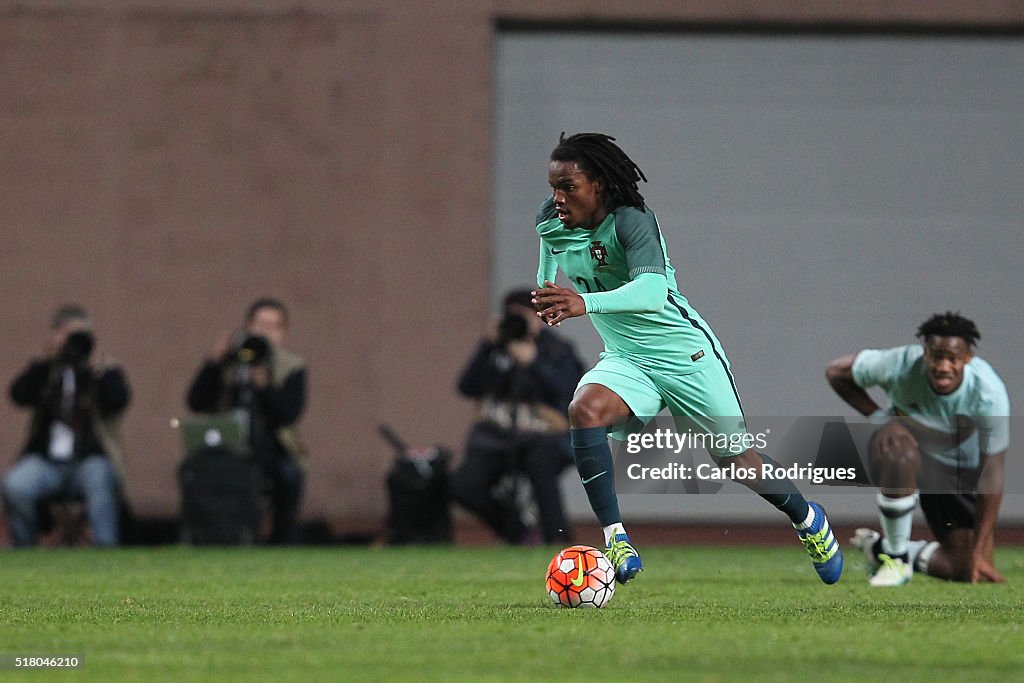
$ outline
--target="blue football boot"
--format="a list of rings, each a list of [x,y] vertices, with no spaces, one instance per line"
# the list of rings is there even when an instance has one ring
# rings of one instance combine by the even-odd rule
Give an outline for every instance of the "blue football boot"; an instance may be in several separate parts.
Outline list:
[[[603,551],[614,567],[616,581],[621,584],[625,584],[633,578],[643,569],[642,561],[637,551],[631,544],[627,535],[623,533],[616,533]]]
[[[840,579],[843,568],[843,554],[832,532],[824,510],[818,503],[808,502],[809,506],[814,512],[814,519],[810,527],[806,529],[797,529],[797,534],[810,556],[815,569],[822,581],[827,584],[834,584]]]

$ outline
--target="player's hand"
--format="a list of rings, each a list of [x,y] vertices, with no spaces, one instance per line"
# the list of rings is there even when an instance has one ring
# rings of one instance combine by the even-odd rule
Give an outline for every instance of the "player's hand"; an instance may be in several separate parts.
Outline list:
[[[545,281],[544,289],[538,289],[531,292],[533,297],[532,301],[539,317],[549,326],[559,326],[564,319],[586,315],[586,308],[582,297],[571,289],[561,287],[549,281]]]
[[[974,552],[972,559],[971,566],[970,583],[974,584],[990,582],[995,583],[1005,583],[1005,579],[995,568],[991,562],[980,553]]]
[[[883,450],[887,450],[891,452],[899,452],[908,447],[915,449],[920,448],[916,435],[908,428],[906,428],[906,422],[904,421],[900,424],[905,428],[901,429],[885,429],[880,432],[879,445]]]

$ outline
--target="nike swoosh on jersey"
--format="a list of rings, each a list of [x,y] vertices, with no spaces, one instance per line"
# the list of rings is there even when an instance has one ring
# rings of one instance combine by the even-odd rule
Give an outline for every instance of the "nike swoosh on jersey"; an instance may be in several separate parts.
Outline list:
[[[595,475],[586,479],[581,479],[581,481],[584,485],[587,484],[601,476],[607,473],[607,471],[603,471]]]
[[[565,253],[566,250],[558,250],[552,249],[551,252],[554,256],[554,254],[558,254]]]

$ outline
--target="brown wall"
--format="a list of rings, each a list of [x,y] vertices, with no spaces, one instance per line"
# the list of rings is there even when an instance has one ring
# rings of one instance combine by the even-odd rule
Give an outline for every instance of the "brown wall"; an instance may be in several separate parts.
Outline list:
[[[783,23],[928,24],[1020,27],[1024,10],[1014,2],[761,2],[757,0],[625,3],[610,0],[552,3],[522,0],[483,2],[315,2],[210,0],[203,2],[74,1],[0,3],[0,343],[0,381],[6,383],[41,346],[48,314],[58,302],[79,301],[93,311],[102,348],[125,364],[136,393],[123,429],[129,452],[129,492],[138,512],[164,514],[178,509],[174,470],[182,455],[168,420],[183,412],[183,393],[202,355],[219,332],[237,324],[248,301],[265,293],[283,298],[293,309],[293,347],[311,363],[311,397],[303,428],[312,453],[306,515],[329,517],[348,529],[378,525],[386,503],[382,481],[391,453],[376,435],[376,424],[388,420],[413,442],[460,443],[470,417],[470,405],[456,396],[452,383],[488,312],[491,151],[491,51],[495,19]],[[0,402],[0,458],[12,458],[22,443],[24,418],[5,401]]]

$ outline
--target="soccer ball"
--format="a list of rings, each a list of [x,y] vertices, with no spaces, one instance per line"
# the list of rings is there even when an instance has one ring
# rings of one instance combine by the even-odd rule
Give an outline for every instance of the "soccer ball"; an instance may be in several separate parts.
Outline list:
[[[568,607],[600,608],[607,604],[613,596],[615,587],[615,574],[613,566],[604,554],[596,548],[582,545],[575,545],[562,550],[552,559],[548,567],[546,582],[546,589],[549,596],[557,606]]]

